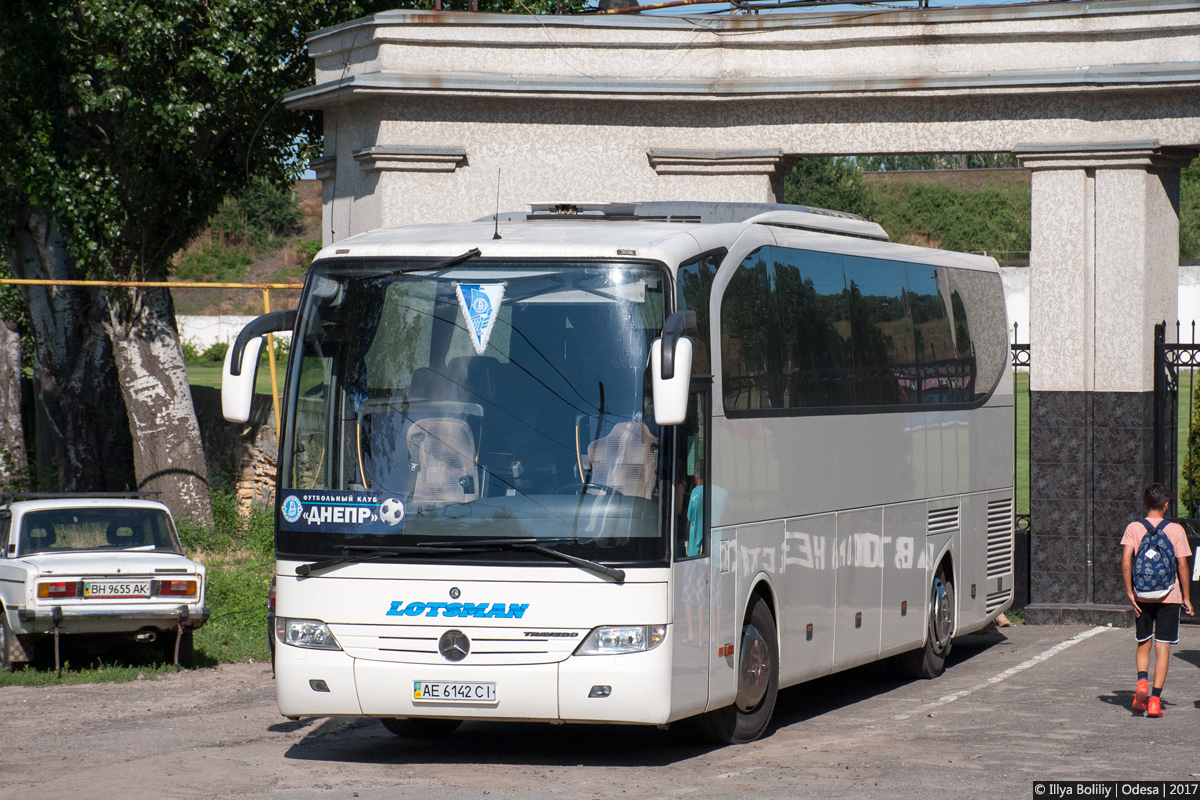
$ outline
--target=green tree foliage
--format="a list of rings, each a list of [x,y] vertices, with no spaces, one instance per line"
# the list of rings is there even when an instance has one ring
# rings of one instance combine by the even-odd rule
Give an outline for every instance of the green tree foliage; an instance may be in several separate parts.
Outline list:
[[[1180,199],[1180,257],[1184,259],[1200,259],[1200,159],[1195,159],[1181,174]]]
[[[859,166],[863,171],[922,171],[931,170],[999,168],[1015,168],[1020,165],[1011,153],[964,153],[962,154],[918,154],[883,156],[862,156],[855,158]]]
[[[860,169],[853,158],[834,157],[830,158],[805,158],[799,160],[785,179],[784,196],[786,203],[809,206],[860,214],[869,218],[874,216],[875,210],[874,196],[864,180]]]
[[[945,249],[961,251],[985,251],[1003,259],[1007,253],[1024,255],[1030,250],[1031,232],[1031,195],[1029,189],[999,186],[973,191],[935,184],[913,183],[897,183],[874,187],[877,212],[874,218],[897,242],[915,238]]]
[[[1030,193],[1028,189],[1000,186],[974,191],[935,184],[900,182],[872,185],[865,182],[862,173],[863,166],[885,171],[947,168],[958,157],[944,156],[848,157],[801,159],[785,180],[785,202],[861,214],[881,224],[894,241],[921,243],[953,250],[994,252],[1003,258],[1005,251],[1024,254],[1030,249]],[[974,165],[1005,161],[974,154],[965,157],[965,162]]]

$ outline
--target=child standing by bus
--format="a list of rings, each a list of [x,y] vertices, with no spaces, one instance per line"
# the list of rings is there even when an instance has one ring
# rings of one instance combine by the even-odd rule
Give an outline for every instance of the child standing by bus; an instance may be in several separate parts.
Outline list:
[[[1164,485],[1155,483],[1145,489],[1143,500],[1147,513],[1145,519],[1132,522],[1125,529],[1121,542],[1123,549],[1122,568],[1126,594],[1135,612],[1137,684],[1131,710],[1152,717],[1162,717],[1161,696],[1167,673],[1171,645],[1178,642],[1180,611],[1192,616],[1187,556],[1191,555],[1185,532],[1179,524],[1165,521],[1165,515],[1172,495]],[[1153,571],[1153,563],[1165,559],[1166,563],[1157,572],[1167,579],[1158,582],[1165,588],[1148,589],[1147,575]],[[1154,639],[1155,667],[1152,689],[1148,680],[1151,643]]]

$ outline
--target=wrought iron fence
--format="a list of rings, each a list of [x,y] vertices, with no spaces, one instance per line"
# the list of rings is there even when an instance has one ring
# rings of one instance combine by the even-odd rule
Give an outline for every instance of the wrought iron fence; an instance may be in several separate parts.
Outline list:
[[[1030,602],[1030,580],[1031,524],[1029,482],[1030,459],[1029,440],[1029,423],[1030,409],[1029,376],[1031,353],[1029,342],[1019,342],[1020,326],[1014,322],[1012,330],[1011,356],[1013,373],[1014,411],[1014,498],[1015,518],[1014,549],[1015,587],[1014,608],[1022,608]]]

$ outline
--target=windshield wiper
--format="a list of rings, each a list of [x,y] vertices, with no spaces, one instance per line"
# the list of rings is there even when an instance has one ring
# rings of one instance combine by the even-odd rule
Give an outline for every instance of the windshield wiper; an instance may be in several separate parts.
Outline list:
[[[611,578],[620,584],[624,582],[626,574],[623,570],[605,565],[598,562],[570,555],[545,545],[554,544],[579,543],[577,538],[526,538],[486,539],[457,542],[426,542],[418,543],[417,547],[440,552],[444,552],[452,548],[463,550],[481,551],[491,549],[530,550],[570,564],[578,568]]]
[[[584,570],[593,572],[606,577],[610,577],[618,583],[623,583],[626,575],[624,570],[607,566],[598,562],[573,556],[539,544],[519,544],[513,545],[513,549],[524,550],[530,550],[566,562]]]
[[[476,247],[466,252],[431,264],[419,264],[407,265],[378,273],[370,276],[372,278],[386,277],[406,272],[423,271],[441,271],[482,255],[482,251]]]

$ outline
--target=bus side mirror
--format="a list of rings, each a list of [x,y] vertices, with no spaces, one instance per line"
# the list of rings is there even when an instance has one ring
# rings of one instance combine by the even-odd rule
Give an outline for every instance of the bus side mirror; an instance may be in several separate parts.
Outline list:
[[[221,391],[222,412],[227,422],[244,423],[249,420],[256,379],[259,356],[264,341],[263,337],[256,337],[245,343],[243,351],[236,354],[237,358],[235,364],[235,350],[231,346],[226,352],[223,368]]]
[[[257,317],[243,328],[227,351],[224,361],[222,379],[222,412],[227,421],[241,423],[249,421],[258,364],[264,336],[269,333],[293,330],[298,312],[293,309],[268,313]]]
[[[686,420],[692,367],[693,343],[690,338],[685,337],[675,340],[670,357],[674,369],[670,378],[664,378],[663,359],[664,347],[670,344],[666,336],[654,340],[651,346],[651,366],[654,419],[660,426],[677,425],[682,423]]]

